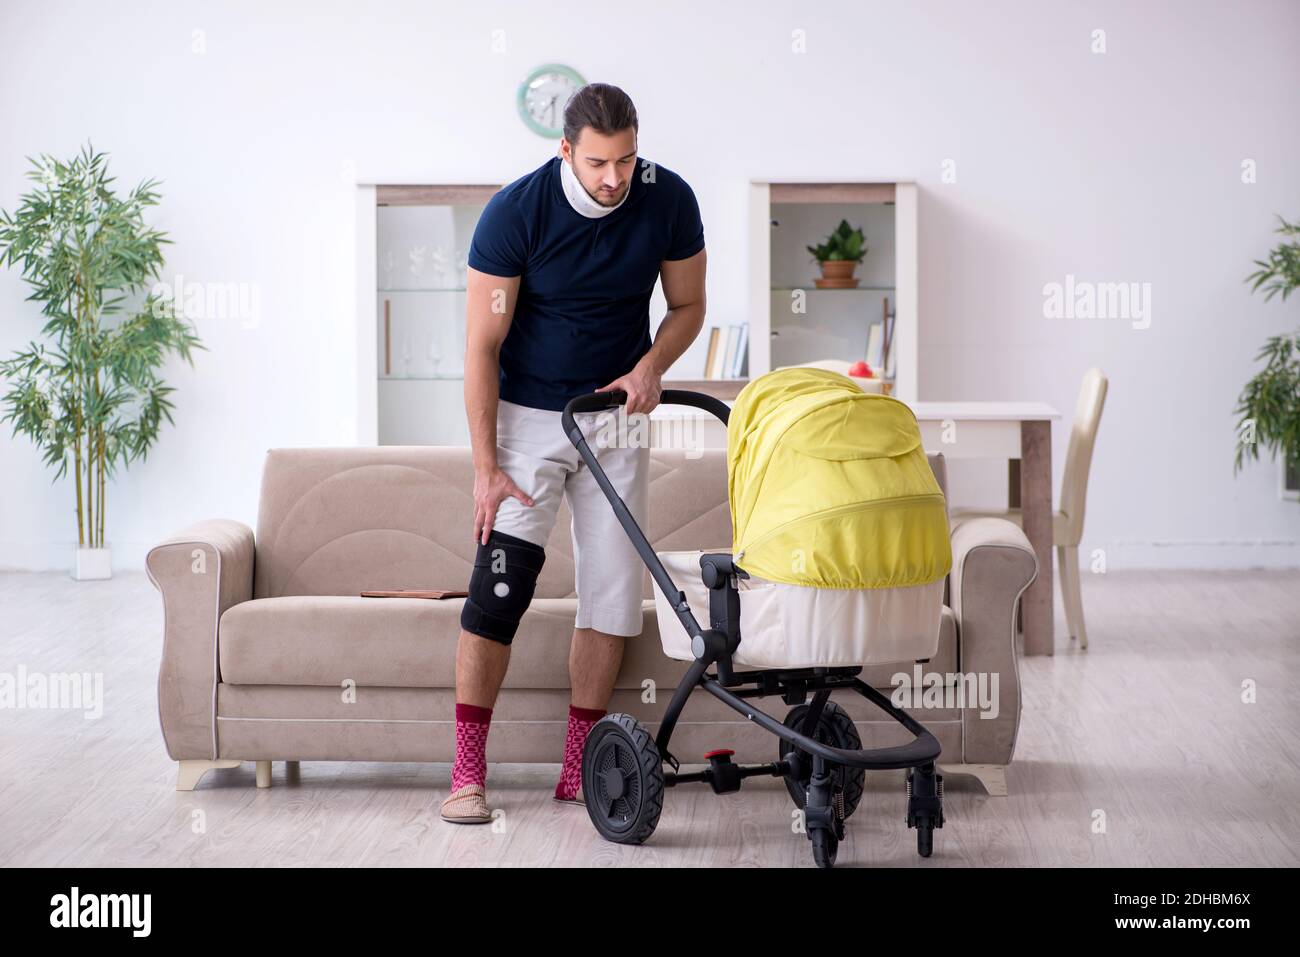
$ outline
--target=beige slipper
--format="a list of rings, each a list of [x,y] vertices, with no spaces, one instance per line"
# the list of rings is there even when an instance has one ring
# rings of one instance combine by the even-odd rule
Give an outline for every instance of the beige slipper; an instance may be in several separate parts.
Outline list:
[[[484,785],[470,784],[464,786],[451,794],[445,799],[441,807],[441,819],[454,823],[469,824],[490,823],[493,818],[487,804]]]

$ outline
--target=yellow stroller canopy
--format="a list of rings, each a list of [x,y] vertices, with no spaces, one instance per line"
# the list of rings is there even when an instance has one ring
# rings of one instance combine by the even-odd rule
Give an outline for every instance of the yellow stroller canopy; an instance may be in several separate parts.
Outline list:
[[[748,573],[776,582],[834,589],[887,589],[932,583],[948,575],[952,562],[945,500],[926,458],[916,420],[908,406],[893,397],[865,392],[848,377],[826,370],[801,367],[777,370],[754,379],[739,394],[728,420],[729,497],[735,562]]]

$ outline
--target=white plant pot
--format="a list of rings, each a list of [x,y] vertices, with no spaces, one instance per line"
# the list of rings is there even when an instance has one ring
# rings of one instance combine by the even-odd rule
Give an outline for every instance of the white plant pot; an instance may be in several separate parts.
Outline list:
[[[97,580],[112,578],[111,548],[106,546],[98,548],[76,547],[75,553],[74,567],[72,577],[77,580]]]

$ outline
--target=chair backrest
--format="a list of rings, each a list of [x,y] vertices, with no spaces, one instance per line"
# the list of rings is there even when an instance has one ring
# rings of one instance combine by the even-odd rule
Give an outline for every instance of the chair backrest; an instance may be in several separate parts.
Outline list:
[[[942,453],[927,453],[927,458],[941,491],[947,496],[947,482],[946,461]]]
[[[1108,380],[1101,370],[1094,367],[1085,373],[1077,400],[1065,464],[1059,508],[1066,518],[1066,541],[1056,541],[1056,545],[1077,545],[1082,536],[1089,473],[1096,438],[1108,388]]]
[[[473,536],[473,465],[470,447],[380,446],[269,449],[264,463],[255,540],[254,598],[296,595],[355,595],[362,590],[426,588],[465,589],[477,549]],[[651,449],[649,517],[643,530],[656,550],[730,547],[731,536],[725,449],[696,451]],[[562,500],[535,595],[541,599],[575,596],[570,510]],[[648,569],[643,574],[645,598],[654,598]]]

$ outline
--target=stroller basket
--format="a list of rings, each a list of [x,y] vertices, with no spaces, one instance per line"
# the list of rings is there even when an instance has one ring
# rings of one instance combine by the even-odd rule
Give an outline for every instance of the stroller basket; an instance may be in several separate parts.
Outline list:
[[[846,821],[862,795],[866,770],[907,769],[907,825],[917,830],[918,853],[931,856],[934,830],[943,826],[940,744],[928,730],[859,677],[863,664],[927,659],[936,651],[943,582],[951,564],[942,494],[930,473],[911,411],[895,400],[867,408],[851,404],[870,394],[837,373],[801,368],[771,372],[747,384],[733,409],[714,397],[683,390],[663,390],[660,404],[691,406],[712,413],[728,426],[729,490],[736,550],[656,553],[601,467],[573,416],[613,408],[627,401],[623,391],[592,393],[569,401],[561,425],[593,474],[656,584],[657,619],[666,655],[692,663],[676,688],[655,736],[631,714],[608,714],[590,730],[583,754],[582,786],[589,816],[602,837],[618,843],[642,844],[656,829],[666,787],[705,782],[718,794],[738,790],[744,778],[758,775],[782,777],[803,818],[818,866],[833,866]],[[668,746],[678,719],[694,689],[701,688],[778,738],[778,761],[752,766],[733,764],[729,748],[708,752],[706,770],[684,774]],[[823,484],[816,506],[800,514],[790,482],[774,482],[787,497],[772,504],[750,493],[788,448],[829,461],[826,472],[848,482],[838,491]],[[914,735],[905,745],[864,750],[853,719],[829,697],[836,690],[857,692]],[[848,420],[846,413],[887,413],[885,435],[864,443],[824,425]],[[793,707],[782,721],[753,706],[752,699],[776,695]],[[879,501],[853,501],[868,484],[887,487],[892,495]],[[798,434],[813,428],[816,447],[799,446]],[[889,469],[887,481],[877,483],[869,469]],[[800,459],[801,478],[808,478],[808,465]]]

